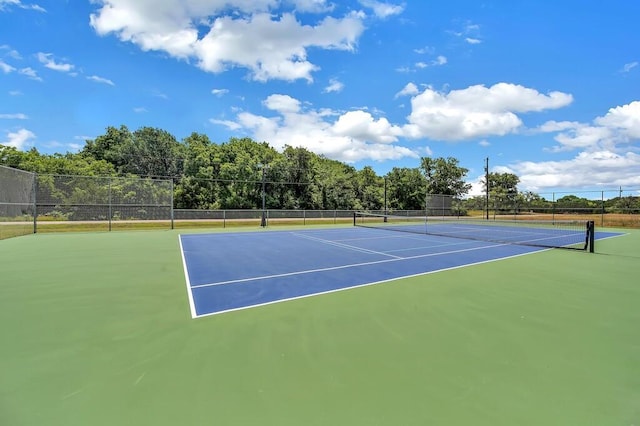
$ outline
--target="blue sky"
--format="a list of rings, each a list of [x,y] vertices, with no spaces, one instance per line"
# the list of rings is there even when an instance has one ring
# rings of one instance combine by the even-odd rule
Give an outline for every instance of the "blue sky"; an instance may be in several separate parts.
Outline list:
[[[640,36],[637,30],[640,2],[625,0],[598,2],[541,0],[537,1],[416,0],[398,1],[359,0],[334,2],[326,0],[0,0],[0,144],[47,153],[77,151],[87,140],[103,134],[107,126],[158,127],[171,132],[179,141],[193,132],[206,133],[214,143],[247,136],[280,149],[286,145],[299,146],[361,168],[370,164],[381,176],[394,167],[418,167],[420,156],[455,157],[469,170],[468,181],[477,184],[487,157],[492,171],[515,173],[522,180],[518,188],[542,193],[566,189],[640,188]]]

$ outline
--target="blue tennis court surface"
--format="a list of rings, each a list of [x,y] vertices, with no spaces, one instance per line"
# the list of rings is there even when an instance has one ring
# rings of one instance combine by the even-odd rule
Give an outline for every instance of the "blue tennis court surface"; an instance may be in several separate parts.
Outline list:
[[[455,238],[413,234],[366,228],[340,228],[293,231],[273,231],[180,235],[180,242],[192,317],[198,317],[378,283],[399,278],[429,273],[536,252],[543,248],[459,239]],[[597,232],[595,237],[602,238],[617,234]]]

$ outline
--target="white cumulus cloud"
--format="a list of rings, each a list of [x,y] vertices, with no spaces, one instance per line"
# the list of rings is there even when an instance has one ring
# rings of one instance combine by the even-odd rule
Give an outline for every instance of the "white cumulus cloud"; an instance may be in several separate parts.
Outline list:
[[[550,121],[539,127],[537,131],[548,133],[558,133],[554,138],[559,144],[551,149],[555,151],[566,151],[578,148],[592,151],[615,150],[617,146],[640,139],[640,101],[634,101],[628,104],[612,108],[603,116],[595,118],[592,124],[566,121],[562,122]]]
[[[595,123],[606,127],[616,129],[623,135],[633,139],[640,139],[640,101],[634,101],[629,104],[612,108],[608,112],[604,117],[598,117],[595,121]]]
[[[337,135],[342,135],[365,141],[371,141],[377,143],[390,143],[398,141],[398,136],[402,135],[402,129],[389,123],[387,119],[383,117],[377,120],[368,112],[359,110],[355,111],[350,111],[341,115],[332,127],[332,132]]]
[[[549,150],[553,152],[565,152],[576,151],[574,157],[568,160],[535,162],[531,161],[523,161],[508,165],[508,170],[520,177],[519,188],[538,192],[551,189],[564,188],[574,189],[579,188],[587,189],[612,187],[640,187],[640,155],[637,143],[640,139],[640,101],[634,101],[628,104],[610,108],[605,115],[594,118],[590,124],[572,121],[548,121],[535,130],[544,133],[556,133],[554,139],[558,144]]]
[[[269,95],[262,103],[267,109],[276,112],[275,116],[264,116],[245,111],[238,112],[235,120],[209,120],[215,124],[223,125],[235,131],[244,130],[255,139],[267,141],[278,149],[287,145],[304,147],[333,159],[349,162],[368,159],[379,161],[419,156],[420,148],[411,148],[405,144],[417,139],[452,141],[504,135],[515,131],[523,124],[517,114],[559,108],[572,102],[572,96],[559,92],[542,94],[532,89],[508,83],[500,83],[491,87],[475,86],[447,93],[440,93],[428,87],[421,93],[416,83],[409,83],[395,96],[411,96],[412,110],[405,123],[393,123],[383,116],[374,115],[365,108],[356,109],[345,112],[326,109],[315,109],[295,98],[282,94]]]
[[[1,144],[6,146],[13,147],[22,151],[32,145],[32,141],[37,136],[32,132],[26,129],[22,128],[14,132],[7,133],[5,141],[1,142]]]
[[[336,79],[330,79],[329,83],[323,90],[324,93],[334,93],[341,92],[344,88],[344,84],[338,80]]]
[[[463,140],[495,135],[502,136],[516,131],[523,124],[517,113],[532,112],[561,108],[571,103],[573,99],[571,95],[560,92],[552,92],[545,95],[533,89],[509,83],[499,83],[489,87],[478,85],[445,93],[428,88],[411,99],[412,111],[408,118],[409,124],[405,125],[406,135],[415,138],[428,138],[440,140]]]
[[[357,110],[343,113],[326,109],[312,109],[298,100],[288,95],[275,94],[268,97],[263,103],[265,107],[278,114],[274,116],[261,116],[248,112],[240,112],[234,120],[209,120],[213,123],[223,125],[233,130],[243,130],[249,132],[255,140],[266,140],[277,149],[283,149],[286,145],[305,148],[329,158],[351,163],[362,160],[382,161],[409,157],[413,158],[420,157],[415,150],[396,143],[402,132],[401,128],[388,122],[387,118],[376,118],[368,112]]]
[[[122,40],[136,44],[143,50],[163,51],[176,58],[190,60],[203,70],[215,73],[223,72],[234,67],[247,68],[254,80],[263,81],[278,79],[291,81],[300,79],[312,81],[312,74],[319,68],[308,59],[308,48],[353,50],[364,29],[364,14],[355,10],[342,17],[325,16],[314,24],[302,24],[293,13],[280,11],[281,2],[273,0],[209,0],[167,0],[160,2],[145,0],[133,2],[126,0],[96,0],[101,7],[89,17],[91,25],[99,35],[114,34]],[[318,13],[332,11],[332,6],[325,1],[300,0],[291,2],[297,12]]]
[[[269,96],[263,103],[267,108],[284,114],[291,113],[296,113],[300,111],[301,105],[300,101],[287,95],[274,94]]]
[[[415,95],[419,93],[419,90],[416,84],[410,82],[399,92],[394,96],[397,98],[403,96],[411,95]]]
[[[592,152],[582,151],[573,158],[565,161],[523,162],[516,163],[509,166],[510,170],[520,177],[519,188],[539,192],[553,188],[606,188],[614,186],[640,187],[640,154],[629,152],[620,154],[606,150]]]

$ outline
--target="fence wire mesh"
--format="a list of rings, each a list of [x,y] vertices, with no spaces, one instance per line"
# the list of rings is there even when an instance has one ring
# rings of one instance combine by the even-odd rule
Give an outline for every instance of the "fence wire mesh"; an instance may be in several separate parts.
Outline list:
[[[133,178],[46,175],[38,175],[36,197],[40,215],[60,215],[70,220],[102,220],[107,219],[106,215],[100,213],[96,214],[95,210],[101,211],[105,208],[110,208],[112,212],[112,218],[135,219],[170,219],[170,213],[166,213],[172,206],[172,182],[168,180],[160,180]]]
[[[0,239],[29,234],[34,232],[35,196],[35,174],[7,167],[0,166]]]
[[[624,189],[620,188],[616,190],[548,192],[535,193],[527,192],[512,194],[491,194],[489,198],[481,197],[475,197],[461,201],[459,205],[463,207],[461,214],[474,216],[485,216],[489,219],[507,218],[520,219],[562,220],[567,219],[593,220],[597,226],[614,227],[640,227],[640,189]]]
[[[234,198],[242,198],[245,202],[228,202],[235,208],[203,209],[180,209],[195,192],[185,192],[184,181],[174,187],[172,179],[146,179],[135,177],[94,177],[86,176],[40,175],[0,166],[0,238],[59,229],[87,230],[119,228],[209,226],[287,224],[327,224],[348,223],[354,211],[348,208],[334,207],[325,209],[292,207],[273,182],[266,182],[264,195],[257,182],[248,182],[228,193]],[[488,198],[484,196],[460,197],[432,194],[424,196],[422,210],[408,210],[395,204],[393,198],[376,204],[387,206],[382,210],[365,210],[370,212],[408,216],[456,216],[481,217],[486,219],[547,220],[581,219],[592,220],[599,226],[632,227],[640,228],[640,189],[620,188],[616,190],[593,191],[490,193]],[[225,183],[224,187],[227,191],[236,184]]]
[[[158,221],[171,222],[173,210],[173,184],[171,180],[146,179],[134,178],[49,175],[38,175],[36,189],[38,222],[98,222],[108,229],[137,221]]]

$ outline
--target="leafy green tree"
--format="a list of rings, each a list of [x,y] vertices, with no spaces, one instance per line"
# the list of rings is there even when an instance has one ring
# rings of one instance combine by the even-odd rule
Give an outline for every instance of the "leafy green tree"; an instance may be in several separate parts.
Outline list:
[[[357,209],[372,210],[382,210],[384,207],[384,178],[378,176],[370,166],[366,166],[361,170],[356,172],[356,191],[357,203],[355,207]]]
[[[181,145],[169,132],[156,128],[144,127],[135,131],[132,136],[132,142],[129,151],[125,151],[125,163],[122,167],[122,172],[134,174],[143,177],[175,177],[181,175],[183,166],[184,145]]]
[[[219,155],[215,157],[213,164],[214,170],[214,179],[219,179],[221,183],[220,198],[220,208],[261,208],[263,168],[269,164],[278,153],[266,143],[258,143],[248,138],[231,138],[228,142],[220,145]]]
[[[13,147],[7,147],[0,145],[0,164],[16,168],[41,174],[80,175],[88,176],[111,175],[115,175],[115,169],[110,163],[80,154],[69,153],[63,154],[41,154],[35,147],[25,152],[20,151]]]
[[[519,184],[520,180],[518,176],[514,174],[510,173],[502,173],[491,172],[489,175],[489,185],[490,191],[495,190],[499,190],[505,193],[510,194],[514,194],[518,193],[517,185]]]
[[[486,207],[486,197],[483,195],[477,195],[464,199],[462,202],[462,207],[466,212],[473,211],[484,211]]]
[[[459,166],[459,161],[452,157],[440,158],[422,157],[420,168],[426,177],[427,181],[427,187],[426,189],[429,194],[450,195],[455,197],[459,197],[468,193],[472,186],[463,181],[469,170]]]
[[[213,178],[219,174],[220,162],[220,147],[212,143],[206,135],[193,133],[183,140],[186,153],[184,162],[183,175],[175,187],[175,204],[177,208],[190,209],[215,209],[220,208],[220,191],[221,183]]]
[[[517,175],[510,173],[500,173],[492,172],[488,174],[489,194],[490,202],[496,211],[500,211],[504,212],[509,211],[516,211],[518,208],[517,204],[518,198],[518,191],[517,186],[519,182],[519,179]],[[485,180],[484,185],[485,192],[487,184]]]
[[[573,195],[567,195],[557,199],[555,203],[555,213],[598,213],[601,209],[600,202],[595,200],[591,200]]]
[[[283,168],[281,177],[287,182],[286,192],[287,208],[304,209],[317,209],[322,207],[322,192],[319,186],[321,184],[318,180],[320,168],[320,158],[314,153],[302,147],[296,147],[286,146],[282,154],[283,158]]]
[[[417,168],[403,168],[395,167],[386,175],[388,190],[389,208],[397,210],[424,210],[426,198],[426,179],[422,172]]]
[[[265,181],[266,207],[274,209],[293,209],[297,208],[298,204],[295,198],[293,187],[294,184],[289,182],[290,176],[290,168],[286,159],[283,155],[279,154],[272,159],[265,171]]]
[[[20,165],[26,155],[26,153],[17,149],[17,148],[0,144],[0,164],[9,167],[16,168],[20,168]],[[37,152],[37,150],[33,149]]]
[[[357,199],[356,188],[356,171],[353,167],[335,160],[321,158],[319,162],[319,185],[321,186],[322,198],[322,203],[318,208],[328,209],[332,210],[337,209],[343,210],[356,208],[359,203]]]
[[[612,199],[606,200],[604,203],[605,207],[608,212],[617,213],[622,213],[635,214],[640,213],[640,197],[636,196],[620,196]]]
[[[519,192],[517,196],[517,203],[520,211],[530,212],[537,213],[548,213],[552,211],[552,204],[543,197],[536,193],[529,191],[525,191],[523,192]]]
[[[136,158],[133,158],[133,135],[126,126],[122,125],[119,129],[111,126],[106,128],[106,133],[91,140],[87,140],[83,148],[80,153],[84,155],[92,157],[98,160],[103,160],[112,164],[118,172],[122,172],[122,169],[128,166]]]
[[[183,163],[183,158],[186,153],[183,145],[178,142],[173,135],[162,129],[147,127],[143,127],[132,133],[124,125],[119,128],[108,127],[105,134],[100,136],[93,140],[87,140],[81,154],[92,157],[98,160],[104,160],[112,164],[120,174],[131,174],[143,177],[176,177],[182,173]]]

